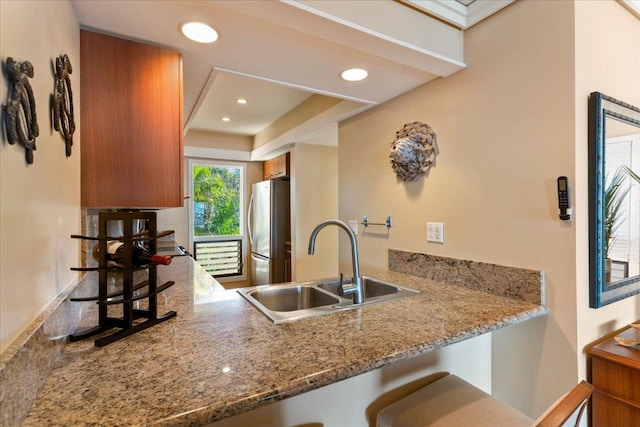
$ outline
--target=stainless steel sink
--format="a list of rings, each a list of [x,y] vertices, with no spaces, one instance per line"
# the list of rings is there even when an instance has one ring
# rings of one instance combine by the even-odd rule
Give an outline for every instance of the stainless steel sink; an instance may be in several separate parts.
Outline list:
[[[258,288],[246,294],[253,298],[269,310],[287,312],[301,310],[323,306],[326,306],[339,303],[341,299],[320,290],[316,287],[298,285],[294,286],[280,287],[272,286],[265,288]]]
[[[366,276],[363,276],[364,295],[366,300],[368,298],[378,297],[386,295],[401,293],[405,289],[396,285]],[[334,294],[342,296],[342,291],[339,280],[334,280],[329,282],[320,282],[317,286]],[[348,278],[342,282],[348,284],[352,283],[352,278]]]
[[[304,318],[336,311],[336,306],[345,300],[344,299],[310,284],[285,284],[281,285],[263,285],[255,287],[238,289],[239,293],[256,308],[275,323],[288,322]]]
[[[352,298],[345,298],[341,293],[340,279],[331,279],[299,284],[265,285],[254,287],[238,289],[239,293],[256,308],[275,323],[283,323],[319,315],[333,313],[344,310],[353,309],[372,304],[401,299],[420,295],[422,292],[387,282],[367,276],[363,276],[363,281],[365,298],[362,304],[354,304]],[[352,278],[346,278],[342,283],[347,284],[351,283]]]

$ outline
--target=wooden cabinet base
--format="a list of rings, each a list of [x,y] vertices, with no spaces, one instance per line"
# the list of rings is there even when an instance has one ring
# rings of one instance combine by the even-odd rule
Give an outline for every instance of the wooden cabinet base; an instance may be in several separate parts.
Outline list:
[[[640,427],[640,349],[630,348],[619,345],[613,337],[593,347],[590,352],[592,358],[591,369],[591,381],[595,389],[592,396],[592,427]],[[635,329],[627,329],[618,335],[627,338],[636,338],[640,335],[640,331]]]
[[[640,407],[631,402],[627,402],[619,400],[605,393],[594,390],[592,397],[592,427],[620,427],[624,426],[631,427],[640,427]]]

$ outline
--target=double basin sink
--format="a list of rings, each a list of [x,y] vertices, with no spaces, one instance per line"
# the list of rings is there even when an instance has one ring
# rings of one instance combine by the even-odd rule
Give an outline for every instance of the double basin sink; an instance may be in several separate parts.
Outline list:
[[[354,304],[352,298],[342,296],[342,287],[339,279],[324,280],[300,284],[296,283],[276,285],[265,285],[237,290],[243,297],[268,318],[275,323],[283,323],[318,315],[327,314],[361,307],[366,305],[406,298],[420,295],[422,292],[387,282],[368,276],[363,276],[364,302],[360,304]],[[343,284],[351,284],[352,278],[344,279]]]

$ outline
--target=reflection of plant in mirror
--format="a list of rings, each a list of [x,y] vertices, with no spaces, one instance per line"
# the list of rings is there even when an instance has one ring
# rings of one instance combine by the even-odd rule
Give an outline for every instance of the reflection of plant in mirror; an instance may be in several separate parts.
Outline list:
[[[624,166],[624,168],[627,174],[634,180],[639,184],[640,184],[640,175],[639,175],[632,170],[627,166]]]
[[[624,188],[623,186],[626,175],[624,169],[618,169],[611,180],[606,186],[604,196],[605,211],[604,224],[604,250],[605,258],[609,258],[609,250],[615,239],[614,235],[620,224],[620,215],[623,202],[629,192],[629,188]]]

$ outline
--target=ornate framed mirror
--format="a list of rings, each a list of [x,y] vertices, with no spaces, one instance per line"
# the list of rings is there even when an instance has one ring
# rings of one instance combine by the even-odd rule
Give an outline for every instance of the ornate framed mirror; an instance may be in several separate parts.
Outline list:
[[[589,98],[589,131],[588,135],[589,151],[589,242],[590,256],[589,263],[590,291],[589,304],[593,309],[640,293],[640,183],[637,178],[640,173],[640,109],[636,107],[598,92],[592,92]]]

